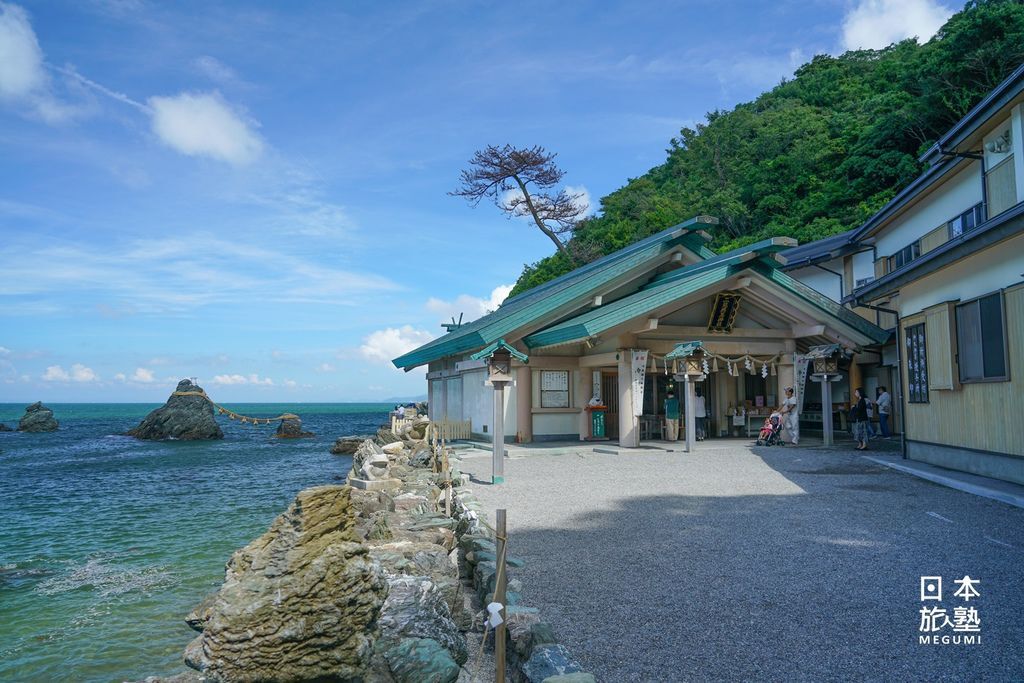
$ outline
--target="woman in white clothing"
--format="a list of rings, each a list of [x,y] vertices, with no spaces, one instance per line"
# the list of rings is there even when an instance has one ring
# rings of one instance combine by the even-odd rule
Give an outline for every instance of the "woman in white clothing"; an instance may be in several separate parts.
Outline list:
[[[791,441],[793,445],[797,445],[799,440],[799,427],[798,414],[797,410],[798,406],[792,386],[785,389],[786,396],[782,404],[781,411],[783,415],[784,425],[790,436]]]

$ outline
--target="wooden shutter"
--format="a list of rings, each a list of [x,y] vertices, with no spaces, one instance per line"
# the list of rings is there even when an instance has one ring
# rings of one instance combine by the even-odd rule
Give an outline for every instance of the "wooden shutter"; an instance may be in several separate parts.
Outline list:
[[[948,241],[949,233],[948,225],[944,223],[943,225],[933,230],[922,237],[921,242],[920,250],[922,254],[926,253],[940,246]]]
[[[881,257],[883,258],[876,259],[874,263],[874,274],[876,279],[883,277],[886,273],[886,257]]]
[[[928,341],[927,352],[929,371],[929,389],[934,390],[955,390],[960,388],[956,360],[956,343],[955,330],[952,323],[954,319],[952,303],[943,303],[926,311],[926,333]]]

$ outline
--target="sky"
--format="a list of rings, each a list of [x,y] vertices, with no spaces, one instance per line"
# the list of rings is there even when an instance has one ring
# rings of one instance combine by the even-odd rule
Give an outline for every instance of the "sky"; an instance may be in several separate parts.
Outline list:
[[[365,401],[425,394],[424,372],[396,370],[389,360],[439,335],[451,316],[472,320],[500,304],[524,266],[552,252],[550,240],[522,219],[507,220],[494,205],[473,206],[449,194],[473,152],[489,144],[540,145],[557,154],[567,188],[583,194],[598,213],[600,198],[664,161],[670,138],[714,110],[730,108],[779,83],[816,54],[883,46],[906,37],[927,40],[957,7],[934,0],[870,0],[626,2],[188,2],[160,3],[143,0],[0,2],[0,402],[160,402],[182,377],[196,377],[216,401]]]

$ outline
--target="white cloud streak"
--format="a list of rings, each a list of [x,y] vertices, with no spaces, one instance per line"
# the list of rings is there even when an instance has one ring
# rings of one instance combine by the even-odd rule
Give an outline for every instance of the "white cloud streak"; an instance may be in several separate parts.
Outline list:
[[[921,42],[929,40],[952,14],[953,10],[932,0],[861,0],[844,18],[842,26],[842,43],[845,50],[870,49],[880,49],[906,38],[916,38]]]
[[[274,386],[273,380],[269,378],[260,378],[258,374],[250,374],[246,376],[239,374],[224,374],[213,377],[212,384],[225,386],[232,385]]]
[[[90,292],[95,305],[115,306],[123,315],[189,311],[209,304],[259,301],[285,303],[352,303],[359,294],[369,291],[395,291],[400,287],[384,276],[330,268],[303,256],[204,235],[186,235],[178,239],[170,238],[138,241],[102,248],[89,245],[41,246],[19,245],[19,258],[0,268],[0,295],[34,296],[40,311],[47,312],[46,302],[38,300],[41,295],[51,294],[64,300],[69,291]]]

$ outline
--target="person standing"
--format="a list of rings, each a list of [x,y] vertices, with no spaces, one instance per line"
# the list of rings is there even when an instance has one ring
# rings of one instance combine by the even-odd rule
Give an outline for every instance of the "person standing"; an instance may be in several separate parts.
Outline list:
[[[882,438],[886,438],[890,437],[889,418],[891,413],[892,403],[892,398],[885,386],[879,386],[876,391],[877,395],[876,404],[878,408],[880,430]]]
[[[675,396],[674,392],[670,390],[667,394],[664,404],[664,410],[669,441],[676,441],[679,437],[679,428],[680,408],[678,399]]]
[[[695,389],[694,406],[696,437],[698,441],[703,441],[706,436],[706,401],[702,394],[702,390],[699,387]]]
[[[858,443],[856,450],[866,450],[868,438],[867,423],[868,418],[867,407],[867,401],[864,396],[864,389],[859,387],[854,391],[854,401],[850,411],[850,418],[853,424],[854,439]]]
[[[786,395],[782,403],[781,410],[783,417],[784,426],[789,434],[792,445],[798,445],[799,437],[799,427],[798,404],[792,387],[788,387],[784,390]]]

